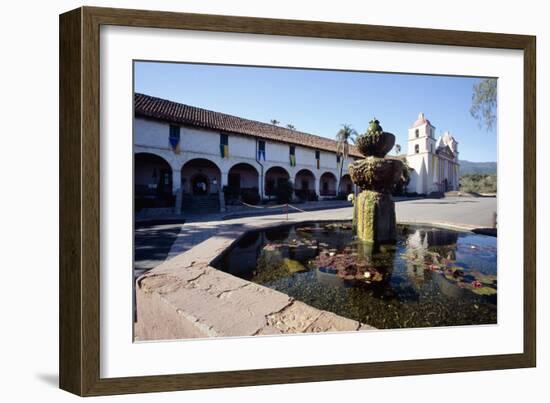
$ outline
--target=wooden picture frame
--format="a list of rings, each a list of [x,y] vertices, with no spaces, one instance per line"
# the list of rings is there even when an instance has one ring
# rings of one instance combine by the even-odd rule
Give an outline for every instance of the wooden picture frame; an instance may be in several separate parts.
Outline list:
[[[532,367],[536,365],[536,303],[535,286],[536,258],[536,70],[536,41],[534,36],[320,22],[193,14],[151,11],[83,7],[60,15],[60,337],[60,388],[82,396],[101,395],[320,381]],[[522,354],[512,354],[333,365],[116,378],[100,378],[99,252],[100,244],[100,178],[99,115],[100,29],[102,25],[161,28],[343,39],[523,50],[524,54],[524,277],[524,349]]]

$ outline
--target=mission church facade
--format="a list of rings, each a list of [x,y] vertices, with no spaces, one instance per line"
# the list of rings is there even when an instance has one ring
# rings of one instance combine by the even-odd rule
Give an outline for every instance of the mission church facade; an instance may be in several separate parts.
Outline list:
[[[295,199],[310,200],[330,199],[357,191],[347,171],[347,166],[362,155],[351,145],[349,156],[344,162],[336,153],[337,143],[333,140],[270,124],[255,121],[174,102],[142,94],[134,94],[134,182],[136,210],[144,209],[180,213],[184,211],[225,210],[226,205],[247,202],[254,204],[261,200],[274,198],[278,187],[289,181],[293,183]],[[426,193],[440,188],[441,180],[447,180],[446,187],[450,189],[457,185],[458,178],[450,176],[451,170],[439,171],[432,162],[435,155],[441,160],[458,162],[455,142],[446,139],[449,150],[441,146],[442,142],[433,140],[432,125],[426,119],[426,124],[418,124],[409,131],[409,151],[406,158],[412,171],[409,192]],[[344,164],[340,179],[340,164]],[[450,150],[455,153],[451,159]]]
[[[440,138],[435,139],[435,127],[421,112],[417,119],[408,131],[408,149],[406,160],[410,170],[410,181],[407,187],[408,192],[415,192],[419,194],[441,193],[459,189],[459,174],[458,143],[450,133],[446,131]]]

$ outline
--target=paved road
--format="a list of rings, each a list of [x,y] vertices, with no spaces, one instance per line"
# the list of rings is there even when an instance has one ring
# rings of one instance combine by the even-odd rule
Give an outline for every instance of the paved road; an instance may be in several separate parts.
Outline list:
[[[469,197],[448,197],[443,199],[422,199],[403,201],[396,203],[396,213],[398,221],[424,221],[431,222],[435,221],[469,225],[481,227],[493,227],[494,221],[494,215],[497,210],[497,202],[495,197],[481,197],[477,198]]]
[[[177,224],[157,225],[147,226],[143,223],[135,230],[135,273],[136,277],[161,263],[165,260],[183,252],[214,235],[221,229],[227,229],[232,226],[238,227],[244,223],[256,220],[279,220],[285,216],[281,214],[245,217],[228,220],[222,220],[220,214],[192,217],[185,225]],[[438,222],[452,224],[464,224],[468,226],[485,227],[492,227],[497,206],[496,198],[486,198],[449,197],[442,199],[425,199],[403,200],[396,203],[396,213],[398,221],[418,222]],[[352,207],[333,209],[290,214],[289,219],[294,221],[324,219],[329,220],[352,219]]]

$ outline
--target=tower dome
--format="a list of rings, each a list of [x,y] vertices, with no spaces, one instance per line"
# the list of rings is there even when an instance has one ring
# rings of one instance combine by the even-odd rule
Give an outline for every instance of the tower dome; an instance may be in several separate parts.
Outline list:
[[[429,125],[431,125],[430,121],[427,119],[426,118],[423,112],[420,112],[418,116],[416,121],[414,122],[412,128],[417,127],[427,123]]]

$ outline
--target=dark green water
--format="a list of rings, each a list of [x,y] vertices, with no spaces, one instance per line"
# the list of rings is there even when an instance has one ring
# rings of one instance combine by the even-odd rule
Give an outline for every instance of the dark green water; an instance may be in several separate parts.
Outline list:
[[[396,246],[385,246],[373,250],[366,244],[356,241],[349,224],[335,223],[316,223],[249,233],[232,247],[214,266],[239,277],[282,292],[309,305],[380,328],[401,328],[490,324],[497,323],[497,283],[496,276],[497,258],[496,237],[418,226],[398,226],[398,240]]]

